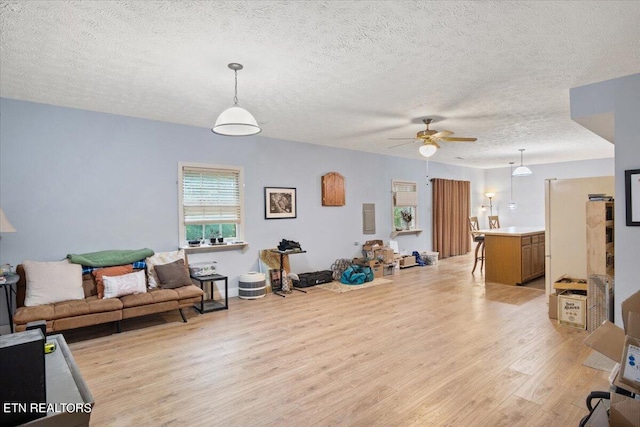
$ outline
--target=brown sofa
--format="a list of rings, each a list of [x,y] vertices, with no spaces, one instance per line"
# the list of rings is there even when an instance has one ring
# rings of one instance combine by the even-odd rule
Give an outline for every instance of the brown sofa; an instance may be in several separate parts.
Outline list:
[[[21,264],[16,270],[20,277],[17,287],[17,308],[13,317],[16,332],[25,331],[27,323],[37,321],[46,321],[47,333],[110,322],[116,322],[117,331],[121,332],[121,320],[151,314],[178,309],[184,322],[188,322],[181,310],[201,301],[205,293],[198,287],[193,285],[185,286],[174,289],[148,289],[147,293],[128,295],[117,298],[98,299],[96,283],[91,273],[83,274],[83,286],[85,298],[81,300],[64,301],[55,303],[29,307],[24,306],[26,290],[26,278],[25,271]]]

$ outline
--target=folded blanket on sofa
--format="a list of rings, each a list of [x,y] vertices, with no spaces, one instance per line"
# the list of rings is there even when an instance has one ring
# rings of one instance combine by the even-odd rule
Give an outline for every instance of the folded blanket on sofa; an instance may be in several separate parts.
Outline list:
[[[92,267],[105,267],[114,266],[132,263],[154,255],[154,250],[147,248],[135,250],[108,250],[83,254],[68,254],[67,257],[71,263],[79,264]]]

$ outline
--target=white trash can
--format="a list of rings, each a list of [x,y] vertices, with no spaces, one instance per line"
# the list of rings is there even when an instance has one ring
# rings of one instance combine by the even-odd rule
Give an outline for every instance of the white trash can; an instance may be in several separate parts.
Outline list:
[[[239,298],[244,299],[256,299],[264,297],[266,294],[266,286],[264,273],[254,272],[249,272],[239,276]]]

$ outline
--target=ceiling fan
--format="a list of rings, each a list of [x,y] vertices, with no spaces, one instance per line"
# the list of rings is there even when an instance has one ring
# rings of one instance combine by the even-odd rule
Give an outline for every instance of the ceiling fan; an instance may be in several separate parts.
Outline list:
[[[395,145],[388,148],[393,148],[408,144],[417,140],[423,141],[423,145],[419,149],[420,154],[426,157],[432,156],[440,146],[437,141],[458,142],[474,142],[478,138],[452,137],[454,133],[446,130],[442,131],[430,130],[429,127],[433,119],[431,118],[426,118],[422,120],[426,124],[426,129],[418,132],[415,138],[388,138],[391,140],[404,140],[411,139],[411,142]]]

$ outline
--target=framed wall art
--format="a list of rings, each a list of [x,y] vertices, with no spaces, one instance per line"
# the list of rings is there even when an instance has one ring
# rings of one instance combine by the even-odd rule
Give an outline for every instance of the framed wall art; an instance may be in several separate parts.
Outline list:
[[[269,187],[265,187],[265,219],[278,219],[297,218],[297,211],[296,188]]]
[[[640,226],[640,169],[636,169],[634,170],[625,170],[625,192],[626,214],[626,226]]]

